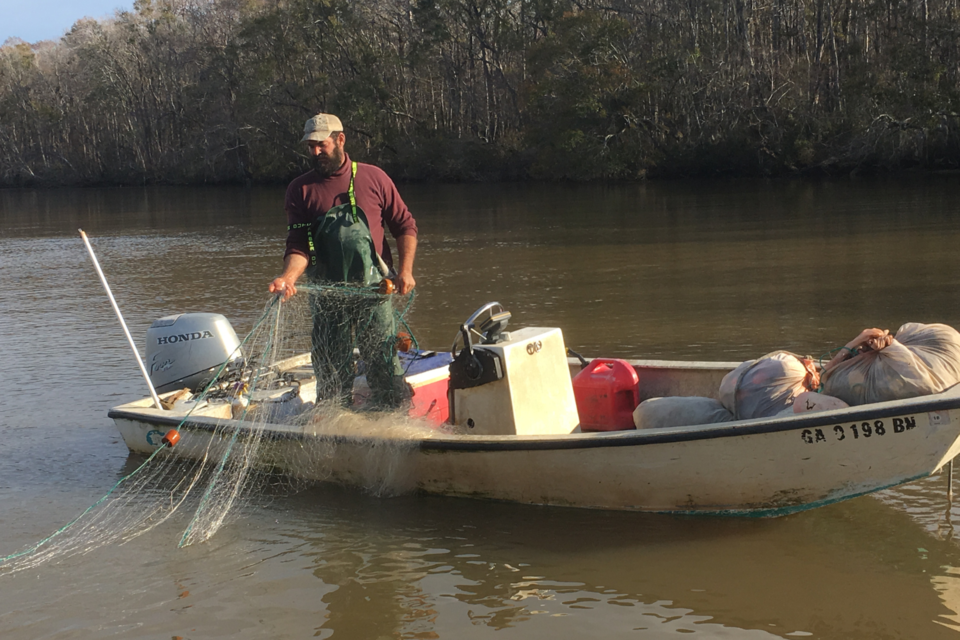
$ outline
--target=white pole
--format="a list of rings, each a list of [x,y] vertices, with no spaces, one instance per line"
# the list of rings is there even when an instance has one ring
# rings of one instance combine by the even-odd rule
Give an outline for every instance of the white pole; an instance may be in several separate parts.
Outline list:
[[[162,410],[163,408],[139,353],[108,284],[104,274],[100,266],[93,249],[84,231],[80,228],[79,232],[85,244],[108,297],[122,327],[128,341],[136,357],[140,369],[151,393],[151,395],[157,408]]]

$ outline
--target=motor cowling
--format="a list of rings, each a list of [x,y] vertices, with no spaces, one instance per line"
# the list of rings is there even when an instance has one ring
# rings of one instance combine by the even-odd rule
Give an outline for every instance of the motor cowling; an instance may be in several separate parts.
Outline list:
[[[233,327],[223,315],[211,313],[184,313],[164,317],[154,321],[147,331],[146,360],[152,382],[157,392],[162,393],[186,387],[195,392],[201,390],[209,383],[224,364],[241,360],[240,341]]]

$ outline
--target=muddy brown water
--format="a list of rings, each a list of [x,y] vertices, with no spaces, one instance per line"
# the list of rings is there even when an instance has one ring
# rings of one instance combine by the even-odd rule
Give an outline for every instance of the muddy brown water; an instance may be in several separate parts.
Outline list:
[[[960,631],[960,545],[952,528],[959,508],[947,501],[945,477],[940,475],[893,490],[778,519],[699,518],[538,507],[410,495],[381,499],[353,489],[322,485],[245,505],[209,543],[177,549],[184,522],[172,522],[130,542],[0,578],[0,639],[71,638],[668,638],[947,638]],[[906,321],[960,323],[960,180],[947,176],[923,180],[807,183],[676,183],[596,187],[553,185],[401,186],[422,230],[416,273],[419,287],[410,325],[423,346],[448,349],[459,323],[484,302],[497,300],[513,313],[513,325],[561,326],[568,346],[585,355],[741,361],[779,348],[817,356],[871,325],[894,330]],[[155,318],[178,311],[213,311],[225,314],[242,334],[259,315],[283,250],[282,188],[139,188],[0,192],[0,536],[0,558],[50,535],[102,496],[134,463],[106,414],[109,407],[146,395],[138,371],[76,231],[81,226],[89,235],[137,341]]]

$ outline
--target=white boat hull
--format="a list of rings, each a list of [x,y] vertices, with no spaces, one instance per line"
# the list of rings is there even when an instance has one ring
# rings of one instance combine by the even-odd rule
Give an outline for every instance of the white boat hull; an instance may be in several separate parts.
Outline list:
[[[532,504],[694,514],[775,516],[816,507],[890,487],[935,473],[960,452],[960,391],[951,390],[935,396],[780,418],[651,430],[516,436],[451,435],[434,430],[410,428],[399,434],[370,422],[361,414],[323,431],[286,425],[266,425],[264,465],[304,478],[401,491],[416,490],[432,494],[501,500]],[[152,408],[146,400],[114,408],[110,413],[131,451],[152,454],[166,430],[179,426],[183,417]],[[202,455],[215,428],[248,432],[249,424],[192,416],[179,427],[183,437],[172,453],[189,457]]]

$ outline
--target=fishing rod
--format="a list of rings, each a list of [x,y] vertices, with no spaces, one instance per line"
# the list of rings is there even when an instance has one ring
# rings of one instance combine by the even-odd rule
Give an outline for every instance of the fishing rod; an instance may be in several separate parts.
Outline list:
[[[158,409],[163,410],[162,404],[152,383],[148,373],[113,295],[87,236],[83,230],[79,228],[79,232],[84,242],[104,288],[114,310],[120,322],[129,344],[133,351],[140,369],[149,389],[154,402]]]

